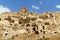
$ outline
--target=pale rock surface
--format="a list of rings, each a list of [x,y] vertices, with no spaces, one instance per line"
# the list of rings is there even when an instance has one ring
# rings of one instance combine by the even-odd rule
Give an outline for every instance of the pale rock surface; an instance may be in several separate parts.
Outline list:
[[[45,12],[41,14],[38,14],[34,12],[29,12],[25,7],[21,7],[23,8],[18,12],[8,12],[1,14],[0,15],[0,40],[60,40],[60,12]]]

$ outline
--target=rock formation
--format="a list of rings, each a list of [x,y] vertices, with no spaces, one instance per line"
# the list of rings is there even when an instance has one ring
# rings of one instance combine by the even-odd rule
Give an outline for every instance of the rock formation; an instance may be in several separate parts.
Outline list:
[[[25,7],[21,7],[23,8],[18,12],[7,12],[0,14],[0,40],[60,40],[60,12],[45,12],[41,14],[38,14],[34,12],[29,12]]]

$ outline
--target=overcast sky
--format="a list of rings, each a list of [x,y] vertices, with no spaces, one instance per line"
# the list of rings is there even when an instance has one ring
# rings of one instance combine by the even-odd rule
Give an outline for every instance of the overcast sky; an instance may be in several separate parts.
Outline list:
[[[6,12],[10,12],[13,11],[11,12],[18,11],[19,11],[22,6],[25,6],[29,11],[41,13],[49,11],[53,12],[60,11],[60,0],[0,0],[0,13]]]

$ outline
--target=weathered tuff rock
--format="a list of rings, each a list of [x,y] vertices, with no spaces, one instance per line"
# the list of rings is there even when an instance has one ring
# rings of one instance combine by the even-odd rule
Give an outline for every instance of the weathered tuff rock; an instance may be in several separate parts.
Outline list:
[[[46,12],[42,14],[38,14],[34,12],[30,12],[24,7],[22,7],[21,11],[17,12],[8,12],[1,14],[0,15],[0,40],[60,40],[60,12]]]

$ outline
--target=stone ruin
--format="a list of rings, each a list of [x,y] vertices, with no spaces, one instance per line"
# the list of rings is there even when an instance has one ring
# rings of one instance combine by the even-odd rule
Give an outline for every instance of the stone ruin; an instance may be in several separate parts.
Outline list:
[[[41,14],[40,14],[33,12],[28,11],[25,7],[21,7],[23,8],[19,11],[17,12],[7,12],[0,14],[0,40],[60,40],[60,12],[45,12]]]

